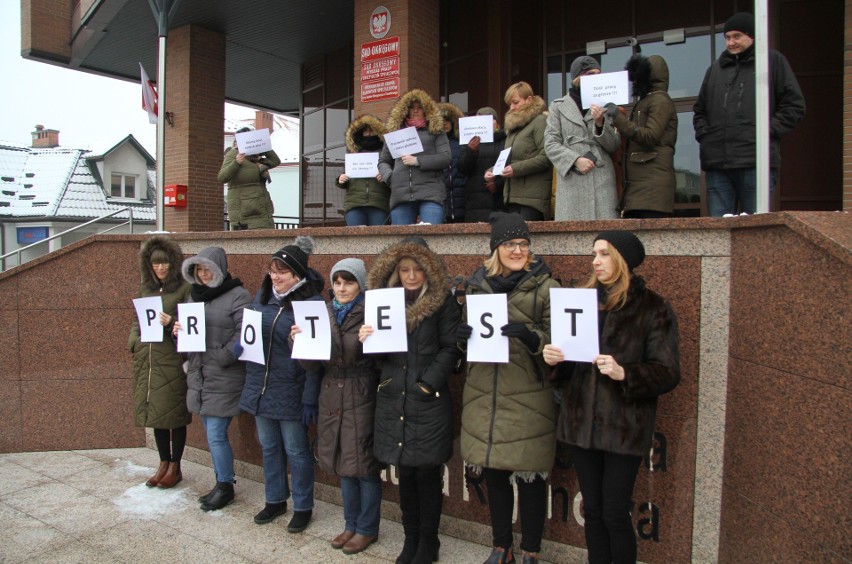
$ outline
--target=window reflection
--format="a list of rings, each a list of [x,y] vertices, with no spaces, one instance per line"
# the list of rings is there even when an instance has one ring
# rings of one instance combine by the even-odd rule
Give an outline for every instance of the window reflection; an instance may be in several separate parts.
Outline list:
[[[678,136],[675,148],[674,165],[676,180],[676,187],[675,202],[679,204],[686,203],[700,204],[701,186],[699,152],[699,147],[694,135],[693,122],[693,112],[678,112]]]
[[[302,123],[302,127],[304,143],[304,152],[307,153],[323,148],[324,144],[324,112],[322,110],[309,114],[305,114]]]
[[[608,48],[607,53],[603,54],[600,59],[601,67],[601,72],[608,72],[623,71],[625,63],[633,55],[633,48],[629,46],[624,46],[622,47]]]
[[[665,59],[669,69],[669,95],[673,98],[679,98],[697,95],[704,77],[705,72],[709,64],[707,58],[710,51],[710,35],[705,35],[694,37],[690,37],[683,43],[667,45],[662,41],[640,45],[644,56],[659,55]]]

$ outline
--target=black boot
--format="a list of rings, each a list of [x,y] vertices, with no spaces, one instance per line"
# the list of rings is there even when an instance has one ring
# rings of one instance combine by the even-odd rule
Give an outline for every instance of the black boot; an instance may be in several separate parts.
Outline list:
[[[294,511],[293,516],[288,524],[287,529],[289,533],[299,533],[306,529],[312,517],[312,511]]]
[[[430,564],[438,560],[440,544],[438,533],[442,511],[443,499],[443,482],[442,477],[443,471],[442,467],[418,469],[418,487],[420,526],[420,537],[417,552],[412,560],[412,564]]]
[[[198,503],[202,504],[208,501],[209,498],[213,496],[213,495],[217,490],[217,486],[215,483],[213,487],[208,493],[198,497]]]
[[[420,505],[416,477],[416,468],[406,467],[398,467],[399,475],[399,494],[402,522],[405,538],[403,549],[397,558],[394,564],[411,564],[417,551],[420,537]]]
[[[266,503],[264,508],[254,516],[254,522],[257,524],[264,524],[269,523],[274,520],[277,516],[282,515],[287,512],[287,502],[281,502],[273,504]]]
[[[234,489],[234,484],[229,482],[217,482],[213,495],[208,498],[201,506],[202,511],[209,511],[221,509],[229,504],[233,501],[235,496]]]
[[[416,552],[413,559],[411,560],[411,564],[430,564],[439,560],[439,556],[440,542],[437,535],[421,535],[420,541]]]
[[[403,549],[396,559],[395,564],[410,564],[414,558],[418,548],[419,540],[418,536],[411,536],[406,532]]]

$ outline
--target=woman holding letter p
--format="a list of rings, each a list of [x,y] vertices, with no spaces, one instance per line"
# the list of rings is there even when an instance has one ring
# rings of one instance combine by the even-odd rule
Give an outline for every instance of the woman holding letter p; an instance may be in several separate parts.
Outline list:
[[[503,336],[509,337],[509,363],[469,362],[463,397],[461,453],[469,472],[483,474],[486,481],[494,547],[486,564],[504,564],[514,562],[512,524],[514,505],[513,484],[517,483],[522,535],[523,563],[537,563],[547,509],[547,478],[554,462],[557,409],[541,352],[550,339],[550,289],[558,286],[546,264],[530,251],[530,233],[521,215],[494,212],[491,217],[490,256],[468,281],[466,295],[506,294],[508,310],[508,323],[499,329]],[[472,325],[460,324],[458,334],[460,345],[464,349],[473,331]]]
[[[636,541],[630,514],[632,492],[640,462],[651,446],[658,396],[670,391],[680,382],[679,347],[677,319],[668,301],[646,287],[643,279],[632,272],[644,261],[645,251],[641,241],[631,232],[614,230],[600,233],[594,241],[592,260],[593,273],[584,287],[597,289],[599,301],[599,324],[600,354],[591,362],[565,362],[563,351],[554,345],[544,347],[544,361],[557,368],[557,373],[565,382],[557,433],[558,440],[570,445],[573,466],[576,470],[585,509],[585,534],[590,564],[636,562]]]

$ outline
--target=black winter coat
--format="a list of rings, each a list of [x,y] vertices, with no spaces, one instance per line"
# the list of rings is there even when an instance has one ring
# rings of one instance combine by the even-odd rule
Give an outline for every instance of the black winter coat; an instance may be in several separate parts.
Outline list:
[[[445,222],[450,223],[456,223],[464,221],[465,217],[465,207],[467,176],[458,170],[458,162],[460,154],[460,145],[457,138],[450,136],[449,141],[451,156],[451,161],[449,167],[443,170],[444,178],[444,183],[446,187],[446,198],[444,203],[445,215]]]
[[[496,130],[494,134],[494,141],[490,143],[480,143],[477,151],[473,151],[466,145],[462,145],[460,149],[457,167],[459,172],[467,176],[465,207],[465,222],[488,222],[492,211],[503,210],[503,190],[504,178],[500,176],[495,176],[496,188],[494,193],[488,192],[484,177],[485,172],[495,164],[500,153],[504,148],[506,133],[502,130]]]
[[[631,279],[627,303],[622,309],[608,312],[600,334],[600,353],[612,355],[625,371],[625,380],[618,382],[602,375],[592,363],[568,362],[558,365],[558,373],[568,378],[564,385],[564,395],[557,428],[557,439],[568,444],[620,454],[640,456],[646,455],[651,445],[658,396],[670,391],[680,382],[679,341],[677,319],[668,301],[646,288],[643,279],[634,275]]]

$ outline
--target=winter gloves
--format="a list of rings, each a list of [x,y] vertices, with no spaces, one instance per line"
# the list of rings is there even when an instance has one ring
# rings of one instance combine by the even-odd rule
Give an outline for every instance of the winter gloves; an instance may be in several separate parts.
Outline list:
[[[317,423],[318,415],[318,405],[302,404],[302,422],[306,427]]]
[[[236,340],[232,348],[232,352],[234,356],[235,359],[239,359],[243,352],[244,352],[244,348],[241,344],[240,340]]]
[[[537,352],[540,342],[540,337],[534,332],[528,329],[524,323],[510,323],[501,327],[501,335],[508,337],[513,337],[517,338],[523,342],[531,352]]]

